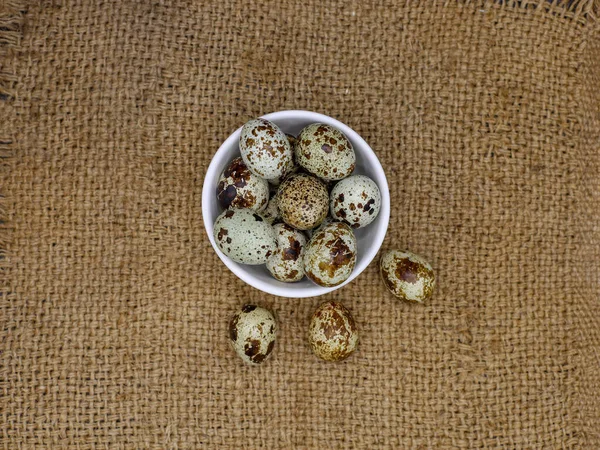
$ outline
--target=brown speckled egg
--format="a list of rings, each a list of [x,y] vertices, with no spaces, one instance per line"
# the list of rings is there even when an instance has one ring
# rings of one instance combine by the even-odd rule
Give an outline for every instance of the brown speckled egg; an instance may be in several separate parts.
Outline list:
[[[381,204],[381,197],[379,189],[376,183],[371,179],[363,175],[353,175],[342,180],[337,183],[331,192],[330,197],[330,212],[333,217],[348,224],[353,228],[361,228],[370,224],[377,216],[380,210]]]
[[[281,216],[279,212],[277,196],[273,194],[267,205],[265,209],[261,211],[261,214],[266,221],[271,225],[273,225],[282,222]]]
[[[267,120],[259,118],[247,122],[242,128],[239,140],[240,152],[244,162],[252,172],[262,178],[269,179],[277,178],[283,176],[288,169],[293,165],[293,153],[288,139],[278,126]]]
[[[280,186],[277,195],[279,206],[279,211],[284,222],[293,227],[300,230],[307,230],[316,227],[324,220],[328,213],[329,207],[329,197],[325,185],[318,179],[309,175],[303,174],[295,174],[286,179]]]
[[[221,175],[218,183],[216,192],[218,201],[220,205],[223,209],[234,208],[247,208],[258,211],[264,209],[267,205],[269,194],[269,187],[267,181],[259,177],[251,172],[244,163],[241,157],[237,157],[231,161]]]
[[[259,213],[249,209],[228,209],[218,216],[213,227],[213,235],[218,248],[227,256],[233,260],[240,263],[254,265],[264,264],[276,248],[276,237],[272,227],[264,219]]]
[[[275,344],[277,329],[277,324],[274,316],[269,310],[253,305],[246,305],[232,317],[229,324],[229,333],[231,344],[236,352],[244,362],[250,365],[257,365],[265,361],[272,352]]]
[[[401,299],[418,302],[422,302],[431,297],[435,284],[435,274],[430,264],[423,258],[413,253],[407,251],[391,250],[383,254],[380,261],[380,271],[383,282],[393,295]]]
[[[308,339],[310,345],[315,355],[324,360],[329,361],[339,361],[344,359],[354,352],[358,344],[359,338],[357,327],[352,315],[344,305],[338,302],[329,301],[320,305],[313,315],[309,326]]]
[[[311,173],[325,180],[339,180],[348,176],[353,172],[356,162],[355,152],[351,143],[343,133],[332,126],[320,123],[315,123],[304,128],[298,137],[298,142],[295,148],[295,158],[297,163]]]
[[[320,286],[331,287],[341,284],[350,276],[355,266],[357,257],[357,243],[353,231],[347,224],[340,222],[332,222],[315,232],[305,248],[304,261],[306,275],[314,282]]]
[[[304,248],[306,244],[306,238],[302,232],[295,229],[286,224],[277,224],[273,228],[277,237],[277,247],[275,251],[267,260],[266,267],[275,279],[284,282],[295,282],[300,280],[305,276],[303,258]]]

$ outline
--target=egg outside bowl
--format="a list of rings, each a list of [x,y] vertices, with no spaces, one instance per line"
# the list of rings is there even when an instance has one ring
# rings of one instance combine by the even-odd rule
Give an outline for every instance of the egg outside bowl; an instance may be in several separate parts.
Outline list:
[[[358,134],[346,125],[328,116],[313,112],[298,110],[287,110],[261,116],[275,123],[285,132],[297,136],[304,127],[312,123],[320,122],[336,127],[346,135],[353,145],[356,156],[356,167],[354,173],[368,176],[375,181],[381,191],[381,207],[377,218],[367,227],[355,230],[358,248],[358,255],[356,265],[350,277],[340,285],[333,287],[321,287],[306,278],[297,283],[283,283],[273,278],[264,265],[253,266],[236,263],[223,254],[216,245],[213,234],[213,225],[221,210],[216,198],[216,187],[221,173],[231,160],[240,155],[238,143],[241,127],[229,136],[215,154],[209,166],[204,180],[202,196],[202,210],[204,225],[210,241],[216,253],[226,266],[243,281],[261,291],[281,297],[300,298],[320,296],[340,288],[349,283],[362,273],[375,257],[381,246],[388,228],[390,209],[390,201],[388,183],[383,169],[374,151]]]

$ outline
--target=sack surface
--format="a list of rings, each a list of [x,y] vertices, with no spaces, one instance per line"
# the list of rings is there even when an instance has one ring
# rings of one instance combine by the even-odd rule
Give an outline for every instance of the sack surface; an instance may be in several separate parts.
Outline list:
[[[0,447],[5,449],[204,448],[464,448],[600,448],[600,67],[599,6],[592,1],[568,2],[357,2],[86,1],[58,1],[0,4],[0,218]],[[203,175],[220,142],[249,118],[288,108],[322,112],[349,124],[375,149],[387,173],[393,207],[384,249],[408,248],[429,258],[439,278],[434,297],[424,306],[401,303],[385,291],[375,263],[348,286],[326,297],[300,300],[273,298],[242,284],[216,257],[204,232],[200,204]],[[310,313],[325,299],[342,300],[353,313],[362,331],[359,351],[342,364],[327,364],[313,357],[305,337]],[[259,368],[246,368],[228,346],[227,319],[243,304],[255,302],[273,309],[280,320],[280,334],[272,359]]]

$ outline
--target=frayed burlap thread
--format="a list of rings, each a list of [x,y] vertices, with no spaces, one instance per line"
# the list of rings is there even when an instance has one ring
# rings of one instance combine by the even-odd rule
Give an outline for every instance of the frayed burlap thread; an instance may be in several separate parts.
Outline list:
[[[338,449],[591,449],[600,448],[600,48],[598,2],[485,2],[307,1],[299,2],[57,0],[0,4],[0,249],[0,449],[190,449],[195,448]],[[203,177],[212,155],[229,134],[251,117],[282,109],[307,109],[334,116],[358,131],[378,154],[388,176],[392,206],[390,226],[383,248],[408,248],[429,258],[439,278],[434,297],[424,305],[401,303],[385,291],[374,263],[350,285],[322,298],[298,300],[270,297],[243,284],[220,263],[205,235],[200,203]],[[342,300],[356,318],[362,336],[358,352],[340,364],[328,364],[312,356],[305,336],[310,313],[325,299]],[[227,344],[227,322],[234,310],[251,301],[275,310],[281,327],[272,359],[259,368],[246,368]]]

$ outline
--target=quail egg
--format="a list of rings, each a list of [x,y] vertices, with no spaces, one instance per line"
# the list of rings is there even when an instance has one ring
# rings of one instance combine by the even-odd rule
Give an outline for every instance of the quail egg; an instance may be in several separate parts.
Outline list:
[[[264,219],[259,213],[249,209],[227,209],[216,220],[213,227],[213,233],[216,244],[224,254],[236,262],[253,265],[264,264],[276,248],[276,237],[272,227]]]
[[[430,264],[422,257],[408,251],[390,250],[383,254],[380,261],[380,271],[383,282],[390,292],[401,299],[418,302],[422,302],[428,299],[432,294],[435,284],[435,274]]]
[[[279,212],[277,196],[273,194],[266,207],[261,213],[264,219],[271,225],[281,222],[281,216]]]
[[[331,192],[330,199],[330,207],[331,215],[337,219],[346,223],[353,228],[361,228],[370,224],[377,216],[379,212],[381,204],[381,195],[377,184],[365,175],[353,175],[342,180],[337,183]]]
[[[241,310],[234,314],[229,323],[229,334],[232,346],[236,352],[244,362],[250,365],[257,365],[265,361],[272,352],[275,343],[277,331],[277,324],[274,315],[268,310],[255,305],[244,305]]]
[[[240,152],[244,162],[252,172],[262,178],[269,179],[273,179],[281,177],[293,166],[293,153],[288,139],[278,126],[267,120],[260,118],[248,121],[242,128],[239,140]]]
[[[344,359],[354,352],[358,345],[359,337],[356,324],[350,312],[342,303],[330,301],[320,305],[313,315],[310,322],[308,334],[308,341],[315,355],[324,360],[329,361],[339,361]]]
[[[278,224],[273,227],[277,238],[277,248],[267,260],[266,266],[270,273],[278,280],[284,282],[295,282],[301,280],[304,276],[304,267],[303,258],[304,248],[306,244],[306,238],[302,232],[295,229],[286,224]]]
[[[315,123],[304,128],[298,137],[298,142],[295,148],[295,155],[297,163],[311,173],[325,180],[340,180],[350,175],[355,168],[356,160],[354,149],[351,143],[343,133],[332,126],[320,123]]]
[[[339,285],[349,277],[356,263],[357,255],[357,243],[352,229],[346,224],[342,222],[333,222],[316,231],[306,246],[304,254],[304,262],[306,275],[314,282],[320,286],[331,287]]]
[[[279,211],[284,222],[293,227],[300,230],[307,230],[316,227],[324,220],[328,213],[329,207],[329,197],[325,186],[321,181],[316,178],[306,174],[295,174],[286,179],[280,186],[277,194]]]
[[[241,157],[237,157],[231,161],[221,175],[218,183],[216,192],[219,203],[223,209],[232,208],[247,208],[259,211],[267,206],[269,195],[269,187],[267,181],[259,177],[251,172],[244,163]]]

